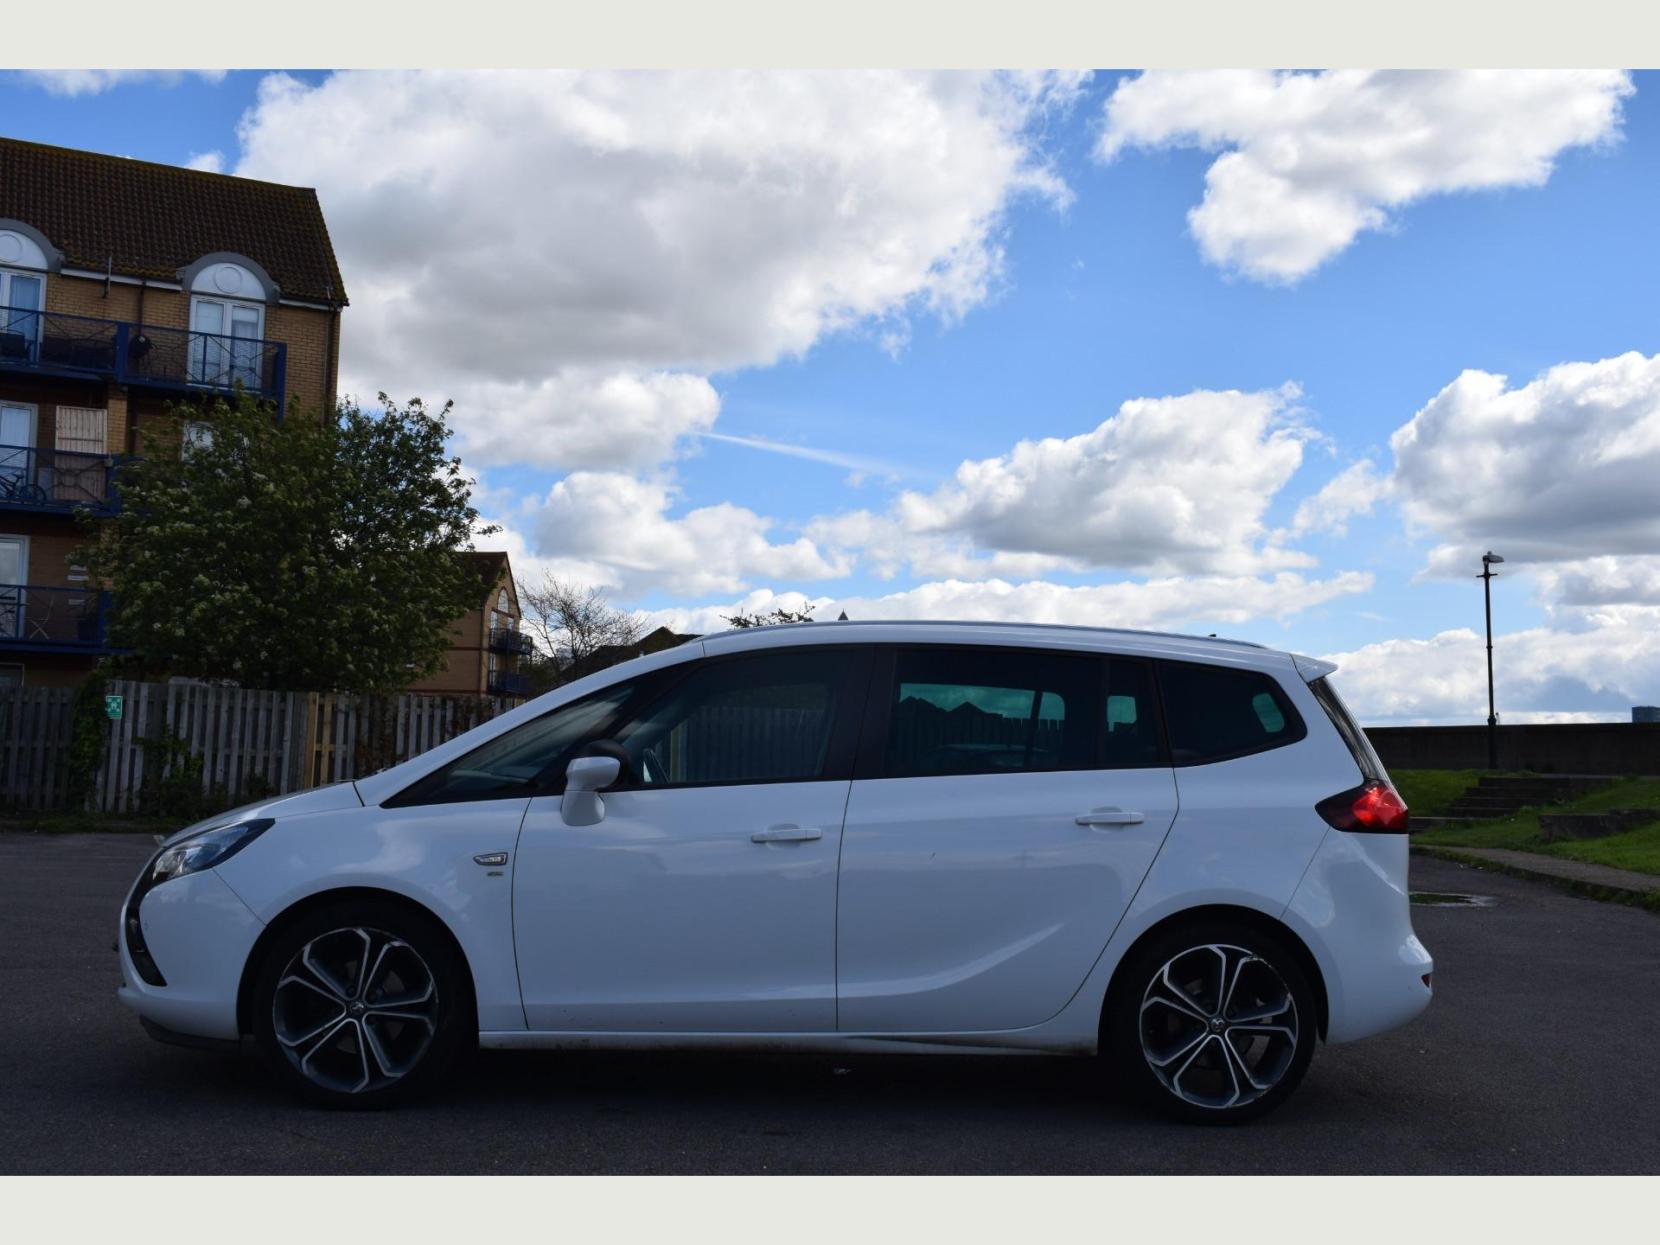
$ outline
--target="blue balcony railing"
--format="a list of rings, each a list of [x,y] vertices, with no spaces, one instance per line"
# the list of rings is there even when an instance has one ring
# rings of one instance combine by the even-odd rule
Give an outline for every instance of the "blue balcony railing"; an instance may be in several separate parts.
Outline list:
[[[286,385],[286,344],[281,342],[237,337],[21,308],[0,307],[0,369],[52,375],[104,377],[121,384],[176,390],[227,393],[238,387],[282,406]]]
[[[22,650],[77,652],[108,652],[106,640],[111,594],[97,589],[48,587],[30,585],[0,584],[0,650]]]
[[[509,697],[522,697],[527,695],[530,689],[530,681],[528,675],[504,672],[497,672],[489,675],[487,683],[487,690],[490,695]]]
[[[528,656],[533,652],[533,642],[529,635],[513,629],[501,627],[492,627],[489,632],[488,642],[489,648],[496,651]]]
[[[115,456],[7,445],[0,445],[0,510],[69,513],[81,507],[98,514],[113,514],[119,507],[113,482],[119,458]]]

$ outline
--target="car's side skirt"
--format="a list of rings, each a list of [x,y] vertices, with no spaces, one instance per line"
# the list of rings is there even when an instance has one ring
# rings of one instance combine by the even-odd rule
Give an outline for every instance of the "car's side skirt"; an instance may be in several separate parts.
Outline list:
[[[907,1034],[807,1033],[724,1033],[485,1031],[479,1033],[480,1048],[516,1050],[584,1050],[603,1051],[660,1050],[831,1053],[939,1053],[1018,1055],[1094,1055],[1095,1041],[1081,1041],[1056,1033],[1046,1034],[1034,1029],[990,1032]]]

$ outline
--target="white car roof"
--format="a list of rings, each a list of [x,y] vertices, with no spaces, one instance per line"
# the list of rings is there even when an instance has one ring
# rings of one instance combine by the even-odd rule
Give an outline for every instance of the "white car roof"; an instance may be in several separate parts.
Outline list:
[[[850,643],[1005,645],[1077,649],[1210,662],[1256,668],[1282,670],[1294,661],[1292,654],[1242,640],[1147,631],[1065,625],[937,620],[891,621],[870,620],[784,624],[727,631],[702,637],[705,653],[712,655],[787,645]]]

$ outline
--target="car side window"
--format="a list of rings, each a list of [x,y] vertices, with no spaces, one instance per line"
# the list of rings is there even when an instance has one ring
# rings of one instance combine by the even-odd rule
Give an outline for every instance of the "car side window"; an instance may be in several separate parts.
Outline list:
[[[512,729],[451,762],[387,802],[393,806],[530,796],[559,783],[568,760],[584,743],[600,735],[639,686],[630,681],[577,700]]]
[[[855,711],[864,689],[853,673],[864,665],[854,651],[781,651],[701,664],[620,729],[617,739],[630,759],[625,785],[640,787],[803,781],[836,777],[829,759],[838,713]]]
[[[1108,663],[1108,681],[1105,705],[1105,726],[1102,747],[1102,763],[1104,768],[1134,768],[1167,765],[1159,727],[1151,668],[1146,661],[1113,658]]]
[[[1157,671],[1172,761],[1176,765],[1194,765],[1227,759],[1288,745],[1306,737],[1305,724],[1275,679],[1261,672],[1193,663],[1161,662]]]
[[[885,775],[903,777],[1092,768],[1095,760],[1101,681],[1100,659],[1033,650],[946,647],[897,651],[889,699]]]

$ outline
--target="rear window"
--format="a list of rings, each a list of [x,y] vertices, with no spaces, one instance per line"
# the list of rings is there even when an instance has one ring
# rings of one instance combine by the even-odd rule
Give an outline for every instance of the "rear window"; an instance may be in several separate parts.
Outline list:
[[[1384,780],[1386,776],[1381,762],[1363,731],[1355,721],[1335,689],[1323,676],[1309,684],[1311,691],[1331,720],[1351,752],[1365,780]]]
[[[1197,664],[1165,662],[1159,664],[1159,681],[1173,765],[1197,765],[1246,755],[1292,744],[1306,736],[1306,727],[1275,679],[1260,672]]]

